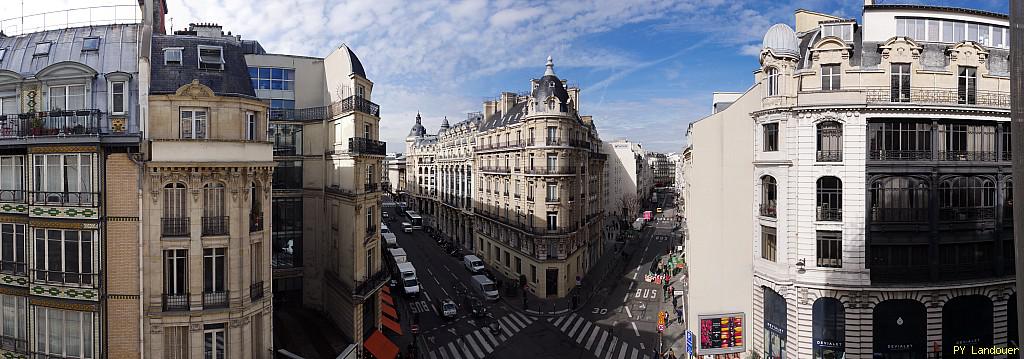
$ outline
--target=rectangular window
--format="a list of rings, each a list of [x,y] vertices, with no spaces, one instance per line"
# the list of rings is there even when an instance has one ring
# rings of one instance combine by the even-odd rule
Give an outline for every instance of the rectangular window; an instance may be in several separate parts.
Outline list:
[[[515,272],[518,274],[522,274],[522,260],[519,256],[515,257]]]
[[[558,212],[556,211],[548,211],[547,214],[547,229],[553,231],[553,230],[557,230],[558,224]]]
[[[555,154],[548,154],[546,158],[546,162],[547,170],[550,171],[554,171],[557,166],[557,155]]]
[[[246,112],[245,115],[246,119],[245,128],[245,139],[251,141],[257,140],[257,117],[255,112]]]
[[[183,48],[164,48],[163,51],[164,57],[164,61],[165,65],[181,65],[183,56],[182,55]]]
[[[225,272],[225,258],[226,248],[204,248],[203,266],[204,276],[203,283],[204,293],[221,293],[226,291]]]
[[[49,110],[53,111],[58,110],[77,110],[86,108],[86,91],[84,85],[63,85],[59,86],[49,86]]]
[[[911,68],[910,64],[892,64],[891,69],[891,102],[910,102],[911,98],[910,84]]]
[[[365,86],[361,85],[357,85],[356,88],[356,96],[360,98],[365,98]]]
[[[51,42],[39,42],[41,43],[37,43],[34,49],[33,56],[44,56],[49,54],[51,45]]]
[[[853,41],[852,32],[853,24],[832,24],[830,25],[822,25],[821,33],[823,37],[828,36],[834,36],[839,38],[845,41]]]
[[[546,201],[551,202],[559,201],[558,196],[558,191],[556,183],[547,183],[546,188]]]
[[[28,298],[24,296],[17,296],[4,294],[0,294],[0,327],[0,349],[19,352],[28,352],[28,336],[27,332],[28,324]]]
[[[22,224],[1,223],[0,226],[0,273],[5,273],[21,275],[26,275],[26,245],[25,241],[26,231],[26,226]]]
[[[535,265],[531,264],[530,266],[531,276],[531,282],[536,283],[537,283],[537,268]]]
[[[556,143],[558,139],[557,131],[557,127],[553,126],[549,126],[548,128],[547,126],[547,139],[548,145],[552,145]]]
[[[370,139],[371,129],[371,125],[369,124],[364,124],[363,131],[363,138]]]
[[[24,156],[0,156],[0,201],[5,202],[24,202]]]
[[[186,108],[180,109],[181,137],[183,139],[207,139],[207,109]]]
[[[110,83],[110,112],[116,115],[125,114],[127,106],[126,85],[125,81],[115,81]]]
[[[188,261],[187,250],[183,249],[173,249],[171,250],[164,250],[164,270],[163,274],[164,280],[164,286],[163,290],[165,295],[184,295],[188,293]]]
[[[92,154],[41,154],[34,156],[34,203],[56,204],[80,206],[93,204],[96,198],[92,191]]]
[[[198,55],[199,69],[210,70],[224,70],[224,65],[225,63],[223,55],[223,49],[218,46],[210,46],[198,45]]]
[[[838,231],[817,231],[817,266],[821,267],[842,268],[842,234]]]
[[[260,67],[249,67],[249,73],[253,88],[259,90],[279,90],[294,91],[294,69],[286,68]],[[271,108],[294,108],[293,104],[294,100],[272,100]],[[275,107],[274,101],[286,101],[292,104],[292,106],[279,106]]]
[[[171,326],[163,328],[164,332],[164,359],[187,359],[189,356],[189,351],[188,338],[189,334],[188,330],[188,326]]]
[[[504,264],[506,268],[509,268],[510,266],[510,253],[509,251],[505,251],[504,254]]]
[[[226,355],[225,325],[222,322],[221,324],[212,324],[204,325],[204,359],[224,359]]]
[[[94,358],[94,315],[90,312],[83,312],[50,308],[46,307],[33,306],[35,317],[34,325],[35,345],[35,351],[40,354],[48,355],[52,357],[73,358]]]
[[[976,83],[977,79],[976,72],[976,68],[972,67],[960,67],[958,77],[958,104],[976,104],[976,90],[977,92]]]
[[[778,151],[779,148],[778,143],[778,123],[769,123],[763,125],[763,152],[769,152]]]
[[[776,260],[777,243],[776,236],[776,227],[761,226],[761,256],[763,259],[775,262]]]
[[[96,247],[94,243],[94,231],[48,229],[37,228],[35,232],[35,279],[39,281],[61,283],[68,285],[76,285],[91,286],[95,284],[95,277]]]
[[[822,84],[821,89],[824,91],[834,91],[840,89],[840,84],[841,74],[839,65],[821,65],[821,76]]]
[[[83,38],[83,44],[82,51],[95,51],[99,50],[100,40],[98,37]]]
[[[898,120],[891,120],[883,122],[872,122],[868,124],[869,159],[876,160],[919,160],[932,158],[931,144],[932,140],[930,123],[924,121]]]
[[[0,115],[16,114],[20,112],[18,104],[18,100],[16,96],[10,96],[6,97],[0,97]],[[5,124],[0,127],[0,131],[8,132],[13,132],[16,127],[11,124]],[[2,132],[0,132],[0,136],[10,136],[10,134],[6,134]]]

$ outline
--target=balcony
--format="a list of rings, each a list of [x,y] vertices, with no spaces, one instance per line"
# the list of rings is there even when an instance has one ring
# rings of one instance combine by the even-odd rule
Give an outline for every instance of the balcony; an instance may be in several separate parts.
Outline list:
[[[380,189],[380,184],[378,183],[364,183],[364,193],[369,193],[378,192]]]
[[[37,205],[67,206],[80,207],[91,207],[98,206],[99,192],[60,192],[32,191],[32,204]]]
[[[770,204],[759,204],[759,214],[762,216],[774,218],[777,216],[776,204],[772,203]]]
[[[0,138],[13,138],[49,136],[95,135],[100,133],[100,125],[101,112],[97,109],[83,109],[79,110],[55,111],[17,114],[10,114],[0,117]]]
[[[836,208],[818,207],[816,217],[818,221],[842,221],[842,209]]]
[[[15,275],[27,275],[26,268],[26,262],[8,261],[0,260],[0,273],[3,273]]]
[[[221,291],[204,292],[203,297],[203,309],[209,309],[224,308],[228,307],[228,296],[229,292],[226,290]]]
[[[981,161],[990,162],[999,161],[998,152],[992,151],[938,151],[938,157],[940,161]]]
[[[482,166],[477,169],[482,172],[506,174],[511,173],[511,169],[509,167],[493,166]]]
[[[210,217],[204,216],[202,219],[202,236],[228,235],[229,231],[229,217],[225,216],[216,216]]]
[[[842,162],[842,151],[838,150],[818,150],[817,153],[817,162]]]
[[[350,96],[342,100],[331,104],[330,107],[330,114],[335,115],[346,113],[352,111],[360,112],[374,116],[379,117],[380,111],[379,105],[376,104],[364,98],[356,96]]]
[[[166,312],[167,311],[188,311],[190,308],[189,293],[170,294],[162,294],[162,310]]]
[[[928,222],[928,208],[885,208],[875,207],[870,210],[871,221],[875,223],[923,223]]]
[[[63,272],[42,270],[36,269],[34,272],[34,280],[47,283],[67,286],[88,287],[95,287],[98,285],[97,274],[93,273]]]
[[[926,87],[910,89],[908,99],[905,91],[903,94],[896,93],[889,87],[866,87],[860,88],[865,94],[867,104],[890,104],[897,103],[920,104],[955,105],[977,105],[989,107],[1010,109],[1010,91],[988,91],[978,90],[971,96],[963,97],[957,88],[932,88]]]
[[[189,218],[184,217],[182,218],[161,218],[161,237],[190,237],[190,231]]]
[[[250,301],[256,301],[264,297],[264,281],[259,281],[250,285]]]
[[[264,227],[264,215],[260,212],[251,212],[250,215],[250,232],[262,231]]]
[[[320,106],[322,107],[317,107],[297,109],[272,109],[268,110],[269,119],[272,121],[314,121],[326,119],[330,117],[330,107],[326,106]]]
[[[355,153],[363,155],[375,155],[384,156],[386,153],[386,144],[385,142],[359,137],[351,137],[348,142],[348,153]]]
[[[366,297],[383,285],[390,276],[386,270],[379,270],[376,272],[369,276],[365,277],[360,281],[356,281],[356,284],[353,289],[353,295],[365,298]]]
[[[277,157],[280,156],[296,156],[301,155],[300,151],[298,150],[297,146],[283,146],[275,144],[273,148],[273,156]]]
[[[868,159],[872,160],[895,161],[911,161],[930,160],[933,158],[931,150],[879,150],[873,149],[869,151],[869,155]]]
[[[557,197],[553,197],[547,196],[549,197],[545,197],[545,202],[550,203],[557,203],[559,202],[559,198]]]
[[[970,222],[993,221],[995,218],[995,207],[948,207],[948,208],[939,208],[939,218],[940,222],[954,223],[959,222]]]
[[[12,189],[10,190],[4,189],[0,191],[0,202],[13,203],[25,203],[25,191],[20,189]]]
[[[548,166],[546,167],[539,167],[527,168],[522,172],[529,175],[568,175],[575,174],[576,167],[572,166]]]

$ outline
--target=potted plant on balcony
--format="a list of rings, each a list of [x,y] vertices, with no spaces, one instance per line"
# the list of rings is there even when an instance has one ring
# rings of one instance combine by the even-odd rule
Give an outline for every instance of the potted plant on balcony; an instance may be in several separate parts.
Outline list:
[[[30,120],[31,135],[36,136],[43,135],[43,120],[39,117],[35,117]]]

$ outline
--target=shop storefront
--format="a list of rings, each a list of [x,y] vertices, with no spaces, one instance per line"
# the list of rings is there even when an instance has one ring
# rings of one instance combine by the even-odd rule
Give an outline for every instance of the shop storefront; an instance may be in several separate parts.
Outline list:
[[[785,359],[786,339],[786,321],[787,305],[784,298],[779,294],[773,290],[766,287],[762,287],[764,292],[764,336],[765,340],[764,357],[767,359]]]
[[[988,297],[980,295],[967,295],[953,298],[944,304],[942,312],[942,333],[943,353],[944,357],[953,357],[954,346],[963,347],[991,347],[993,343],[993,304]],[[992,358],[992,355],[971,355],[977,358]]]
[[[838,299],[829,297],[824,297],[816,300],[812,306],[813,354],[814,359],[840,359],[844,358],[845,350],[845,310],[842,303]]]
[[[876,305],[873,314],[873,345],[874,359],[925,359],[927,350],[927,316],[925,306],[916,300],[908,299],[895,299],[884,301]]]

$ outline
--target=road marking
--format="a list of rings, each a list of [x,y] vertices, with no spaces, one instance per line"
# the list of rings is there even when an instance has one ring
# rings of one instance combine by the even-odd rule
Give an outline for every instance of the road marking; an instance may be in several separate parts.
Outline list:
[[[633,329],[636,335],[637,336],[639,337],[640,336],[637,328],[635,324],[635,322],[631,322],[632,329]]]
[[[562,324],[559,328],[560,331],[565,332],[576,320],[576,315],[574,312],[572,315],[565,317],[567,318]]]
[[[450,296],[446,291],[444,288],[445,287],[440,287],[441,291],[442,290],[445,295],[446,296],[450,297]],[[435,282],[437,281],[435,277]],[[439,282],[438,285],[440,286]]]
[[[458,341],[463,352],[464,353],[466,354],[465,357],[470,358],[475,358],[475,357],[472,350],[466,344],[464,339],[460,338],[456,341]]]
[[[604,345],[607,339],[608,333],[607,331],[602,331],[601,339],[598,342],[596,349],[596,354],[599,359],[604,348]]]
[[[461,359],[462,355],[459,354],[459,352],[456,347],[454,341],[448,343],[447,347],[449,351],[449,352],[454,358]]]
[[[585,347],[588,352],[592,348],[595,341],[603,331],[597,326],[595,326],[593,331],[588,338],[589,339]]]
[[[631,311],[630,311],[628,306],[625,307],[628,317],[631,318],[632,318],[632,316]]]
[[[634,272],[632,279],[635,280],[636,280],[637,276],[638,276],[638,272]]]
[[[514,334],[513,333],[508,327],[508,325],[501,325],[501,330],[506,333],[506,338],[512,338],[510,337]],[[504,323],[503,319],[498,321]],[[518,330],[515,331],[518,332]]]
[[[423,293],[425,298],[427,302],[430,302],[431,300],[429,296],[429,294],[424,291],[424,293]]]
[[[576,323],[568,334],[570,338],[572,338],[574,333],[576,332],[577,328],[581,326],[581,324],[586,320],[576,320],[575,323]]]
[[[624,341],[619,352],[618,359],[625,359],[626,352],[628,347]]]
[[[577,336],[576,340],[577,342],[582,344],[583,341],[587,334],[593,326],[593,324],[589,321],[585,322],[585,326],[580,332]]]
[[[630,284],[628,290],[632,290],[636,283],[634,282],[630,282]],[[634,280],[636,276],[637,275],[634,275]]]
[[[641,350],[646,350],[645,345],[645,344],[641,342],[640,344],[641,346]]]
[[[482,330],[478,330],[472,333],[477,339],[484,348],[488,354],[492,352],[493,352],[493,348],[483,336],[484,335],[480,333],[481,331]]]
[[[484,329],[483,334],[493,342],[495,347],[499,346],[502,342],[490,332],[489,328],[485,330]]]
[[[455,275],[454,274],[454,273],[449,272],[450,275],[456,280],[460,279]]]
[[[568,317],[566,316],[560,316],[562,317],[558,317],[553,323],[554,326],[559,327],[562,321],[563,321]]]
[[[612,339],[610,345],[606,354],[606,357],[609,358],[613,356],[618,343],[618,341],[617,337],[613,334],[611,336]]]
[[[631,359],[636,359],[638,354],[638,352],[636,348],[632,348],[632,352]],[[640,344],[643,345],[643,343]]]
[[[470,333],[463,337],[463,342],[468,342],[471,347],[472,347],[473,351],[477,353],[479,357],[484,357],[484,353],[477,344],[475,340],[472,339],[472,333]]]
[[[526,324],[525,324],[521,321],[514,315],[509,315],[510,318],[518,324],[521,328],[525,328],[526,326]]]

